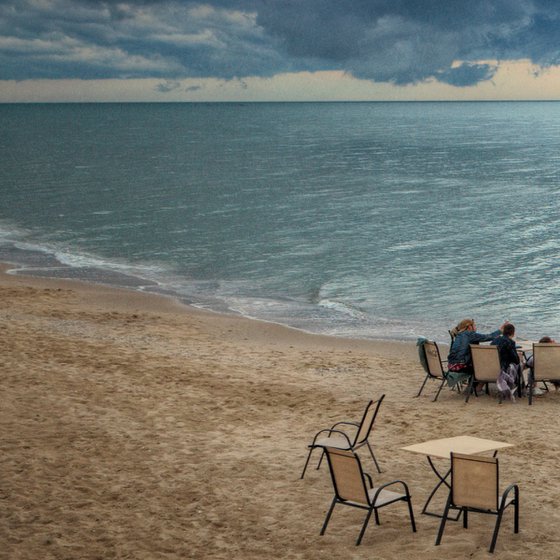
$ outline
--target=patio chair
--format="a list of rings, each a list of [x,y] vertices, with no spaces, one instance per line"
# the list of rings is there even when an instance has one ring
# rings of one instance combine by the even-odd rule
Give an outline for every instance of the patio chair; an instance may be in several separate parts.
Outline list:
[[[503,513],[510,505],[514,505],[514,533],[519,533],[519,487],[515,484],[509,485],[500,497],[499,495],[499,466],[497,457],[488,457],[451,453],[451,485],[449,495],[441,521],[435,545],[440,545],[450,509],[458,509],[463,515],[463,527],[468,529],[468,512],[472,512],[496,515],[497,517],[489,550],[490,554],[494,552]]]
[[[533,390],[536,382],[543,382],[548,391],[546,381],[556,382],[560,382],[560,343],[533,343],[533,349],[532,367],[529,369],[528,380],[528,404],[531,405],[533,400]]]
[[[327,458],[335,495],[328,511],[320,534],[324,535],[336,503],[366,510],[367,514],[355,545],[360,545],[372,513],[374,513],[376,525],[380,525],[378,509],[394,503],[403,501],[407,503],[410,520],[413,532],[416,532],[416,528],[409,490],[407,484],[399,479],[386,483],[374,488],[371,477],[363,471],[359,457],[352,451],[326,447],[325,451]],[[387,489],[390,487],[397,487],[392,490]]]
[[[377,401],[369,401],[360,423],[343,421],[333,424],[330,428],[321,430],[314,436],[312,443],[308,446],[309,450],[305,464],[300,478],[303,479],[312,454],[313,450],[318,448],[322,451],[317,467],[319,470],[324,454],[324,448],[327,446],[340,449],[355,451],[363,446],[367,446],[378,472],[382,472],[380,468],[368,439],[372,429],[380,407],[385,395],[383,394]],[[355,432],[353,436],[351,432]]]
[[[499,358],[498,347],[494,345],[486,345],[470,344],[473,368],[473,373],[466,391],[466,395],[465,402],[468,402],[472,392],[477,396],[476,384],[483,383],[487,394],[489,393],[488,383],[496,383],[500,373],[501,367]]]
[[[432,402],[436,401],[447,379],[448,371],[443,365],[447,361],[442,361],[438,345],[435,341],[427,340],[423,340],[419,346],[420,360],[426,372],[426,375],[418,393],[416,397],[420,396],[429,378],[439,382],[439,386]]]

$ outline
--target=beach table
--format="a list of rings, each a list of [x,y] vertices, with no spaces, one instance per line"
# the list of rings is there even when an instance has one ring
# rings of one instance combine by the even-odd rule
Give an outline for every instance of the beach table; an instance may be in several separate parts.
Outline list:
[[[407,446],[401,449],[420,454],[425,455],[432,470],[438,479],[438,481],[425,503],[421,513],[441,518],[441,514],[429,511],[428,508],[431,501],[440,487],[445,484],[450,490],[451,486],[447,480],[451,472],[450,462],[451,452],[473,455],[494,451],[493,456],[496,456],[498,450],[513,446],[513,444],[480,438],[472,436],[463,435],[454,437],[431,440],[420,443]],[[438,469],[434,461],[434,458],[450,460],[446,465],[446,469],[444,473]],[[457,520],[460,514],[460,513],[452,520]]]
[[[533,344],[538,341],[519,339],[515,339],[517,349],[523,352],[532,352],[533,346]]]
[[[532,352],[533,346],[533,344],[537,341],[520,339],[515,339],[516,349],[521,352],[525,353],[526,352]],[[481,345],[489,345],[492,343],[490,342],[482,342]]]

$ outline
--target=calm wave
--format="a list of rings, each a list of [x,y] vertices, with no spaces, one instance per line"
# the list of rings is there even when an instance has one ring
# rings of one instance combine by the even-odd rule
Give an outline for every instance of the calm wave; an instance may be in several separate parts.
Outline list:
[[[18,264],[19,268],[48,276],[78,278],[176,295],[195,305],[283,323],[314,332],[357,337],[409,339],[421,335],[447,341],[447,329],[465,316],[475,316],[480,328],[494,329],[505,318],[516,323],[519,335],[531,339],[545,333],[559,337],[558,204],[560,153],[560,103],[306,103],[278,104],[106,104],[0,105],[1,135],[0,259]]]

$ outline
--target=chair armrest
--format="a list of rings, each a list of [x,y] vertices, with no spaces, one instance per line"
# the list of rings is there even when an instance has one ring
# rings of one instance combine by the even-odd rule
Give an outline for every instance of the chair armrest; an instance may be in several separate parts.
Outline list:
[[[364,473],[364,474],[368,481],[371,489],[372,487],[373,489],[373,483],[372,478],[368,473]]]
[[[378,487],[376,492],[374,495],[373,499],[373,503],[375,503],[380,492],[384,489],[388,487],[393,485],[398,484],[402,485],[404,490],[407,497],[410,497],[410,493],[408,487],[408,486],[404,481],[400,480],[395,480],[390,482],[389,482],[382,485]]]
[[[334,433],[339,434],[345,438],[347,442],[349,450],[352,446],[352,444],[347,434],[344,432],[340,430],[326,429],[319,431],[315,436],[311,445],[307,446],[310,447],[323,447],[315,445],[315,443],[318,438],[321,434],[328,433],[328,437],[329,437]]]
[[[503,493],[501,499],[500,508],[502,508],[508,496],[513,490],[514,494],[514,498],[517,502],[519,498],[519,486],[516,484],[510,484]]]

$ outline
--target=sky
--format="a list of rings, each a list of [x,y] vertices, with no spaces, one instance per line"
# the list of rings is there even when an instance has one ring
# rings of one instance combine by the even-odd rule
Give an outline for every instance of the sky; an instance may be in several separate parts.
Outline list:
[[[0,102],[106,101],[291,101],[560,99],[560,0],[85,0],[0,0]]]

